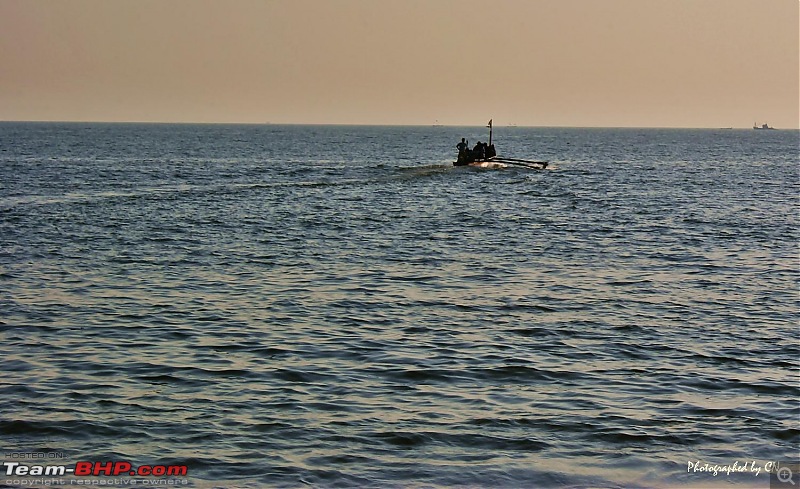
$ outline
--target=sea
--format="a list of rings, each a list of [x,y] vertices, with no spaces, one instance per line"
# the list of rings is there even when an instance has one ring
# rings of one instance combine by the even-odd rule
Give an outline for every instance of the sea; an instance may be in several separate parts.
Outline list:
[[[794,131],[494,127],[493,142],[502,156],[550,162],[544,171],[514,166],[490,169],[452,166],[459,140],[487,141],[486,127],[46,123],[0,122],[0,487],[131,486],[326,488],[617,488],[776,487],[770,483],[800,484],[800,394],[799,263],[800,132]]]

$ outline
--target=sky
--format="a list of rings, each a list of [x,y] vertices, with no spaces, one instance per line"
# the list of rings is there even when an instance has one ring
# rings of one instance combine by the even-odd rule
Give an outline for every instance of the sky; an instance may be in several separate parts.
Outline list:
[[[800,126],[800,0],[0,0],[0,120],[18,120],[339,124],[482,125],[492,117],[497,125],[599,127],[749,127],[756,122],[784,129]]]

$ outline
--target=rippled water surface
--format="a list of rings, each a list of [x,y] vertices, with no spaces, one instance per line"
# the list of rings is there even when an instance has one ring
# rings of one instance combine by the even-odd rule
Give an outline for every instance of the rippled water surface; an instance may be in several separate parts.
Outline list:
[[[59,462],[126,460],[136,464],[186,464],[190,487],[684,487],[713,486],[768,487],[768,474],[692,472],[687,465],[797,460],[800,447],[798,311],[798,132],[789,131],[632,130],[495,128],[495,141],[502,155],[551,161],[548,170],[453,168],[451,164],[459,138],[486,139],[484,128],[49,124],[0,124],[0,437],[6,461],[26,453],[60,453]],[[6,475],[0,485],[20,485]]]

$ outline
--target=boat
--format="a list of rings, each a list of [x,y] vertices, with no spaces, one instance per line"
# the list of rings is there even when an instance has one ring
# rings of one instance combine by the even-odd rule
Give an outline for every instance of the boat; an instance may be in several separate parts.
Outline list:
[[[493,129],[492,120],[490,120],[487,126],[489,129],[489,142],[483,145],[479,148],[477,144],[475,149],[471,150],[465,145],[463,149],[459,151],[457,161],[453,162],[453,166],[466,166],[486,168],[506,168],[509,166],[523,167],[533,169],[544,169],[548,167],[548,162],[506,157],[497,155],[495,148],[492,142]]]
[[[760,126],[759,126],[755,123],[754,122],[753,129],[756,130],[775,130],[775,128],[774,127],[770,127],[767,123],[765,123]]]

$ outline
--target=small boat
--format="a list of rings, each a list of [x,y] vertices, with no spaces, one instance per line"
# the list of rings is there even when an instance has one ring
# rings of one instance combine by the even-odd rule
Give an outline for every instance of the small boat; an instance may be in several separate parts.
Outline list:
[[[506,168],[509,166],[515,166],[533,169],[546,169],[549,163],[545,161],[537,161],[506,157],[497,155],[492,140],[493,131],[492,120],[490,120],[487,127],[489,128],[489,142],[480,148],[476,144],[476,149],[471,150],[466,146],[461,152],[460,150],[457,161],[453,162],[453,166],[468,166],[486,168]]]
[[[755,123],[754,122],[753,129],[756,130],[775,130],[775,128],[773,127],[768,126],[768,125],[769,124],[765,123],[760,126],[759,126]]]

